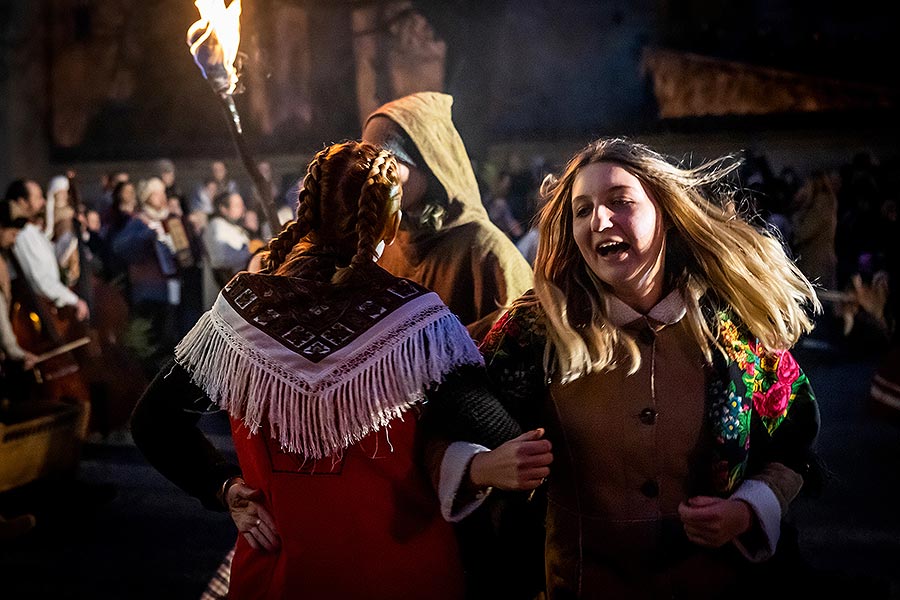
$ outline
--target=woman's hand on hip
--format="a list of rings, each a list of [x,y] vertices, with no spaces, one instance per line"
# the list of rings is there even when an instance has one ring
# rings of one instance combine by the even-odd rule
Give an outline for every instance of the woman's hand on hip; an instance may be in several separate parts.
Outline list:
[[[241,535],[243,535],[253,549],[271,552],[280,549],[280,543],[274,519],[263,504],[264,499],[262,491],[251,488],[241,480],[229,486],[226,492],[226,503],[232,519]]]

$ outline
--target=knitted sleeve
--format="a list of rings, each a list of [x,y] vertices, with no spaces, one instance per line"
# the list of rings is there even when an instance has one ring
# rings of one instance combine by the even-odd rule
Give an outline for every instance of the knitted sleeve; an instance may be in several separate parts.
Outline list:
[[[471,442],[493,448],[521,434],[523,430],[539,425],[539,406],[545,392],[544,374],[541,359],[543,351],[542,339],[533,326],[533,312],[528,309],[513,308],[498,321],[487,335],[481,347],[487,368],[469,366],[458,369],[446,377],[438,387],[428,393],[429,403],[426,420],[431,429],[447,439]]]
[[[522,433],[521,427],[503,406],[498,398],[490,391],[486,374],[481,366],[465,366],[457,369],[447,376],[438,387],[428,392],[428,403],[423,422],[431,431],[449,440],[466,441],[494,448]]]

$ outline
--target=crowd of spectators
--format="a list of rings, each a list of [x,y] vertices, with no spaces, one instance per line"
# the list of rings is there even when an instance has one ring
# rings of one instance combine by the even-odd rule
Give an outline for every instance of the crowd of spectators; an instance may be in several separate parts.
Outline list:
[[[240,189],[222,161],[211,162],[208,176],[188,187],[177,179],[174,162],[165,159],[157,162],[147,176],[135,179],[126,171],[114,171],[102,175],[100,192],[88,198],[81,193],[83,184],[73,171],[53,177],[45,188],[33,179],[19,179],[9,184],[0,212],[11,242],[3,254],[4,265],[9,265],[10,291],[21,294],[23,289],[55,309],[74,308],[72,318],[88,329],[100,330],[100,342],[133,360],[145,379],[153,376],[174,346],[211,303],[221,286],[248,264],[252,254],[262,246],[272,227],[257,216],[260,209],[256,196]],[[10,360],[33,354],[17,345],[10,309],[3,315],[6,325],[0,354]],[[270,165],[264,163],[262,170],[272,185],[273,196],[281,201],[287,192],[275,183]],[[278,216],[283,223],[293,218],[290,203],[283,203]],[[18,370],[5,368],[2,377]]]

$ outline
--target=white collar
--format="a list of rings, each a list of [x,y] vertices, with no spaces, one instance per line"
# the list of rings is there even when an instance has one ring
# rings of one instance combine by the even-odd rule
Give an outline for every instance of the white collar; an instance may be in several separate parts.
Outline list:
[[[679,290],[673,290],[661,300],[645,315],[638,312],[617,297],[611,294],[606,295],[607,311],[611,323],[617,327],[621,327],[645,316],[665,325],[670,325],[676,323],[682,319],[686,313],[686,306],[683,298]]]

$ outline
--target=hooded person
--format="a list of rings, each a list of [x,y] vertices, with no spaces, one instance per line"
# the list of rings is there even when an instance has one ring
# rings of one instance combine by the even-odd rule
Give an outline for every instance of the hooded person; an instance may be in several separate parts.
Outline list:
[[[421,92],[403,97],[381,106],[368,117],[362,133],[362,140],[388,149],[397,158],[403,191],[401,226],[393,245],[386,248],[378,264],[395,276],[407,278],[435,292],[467,328],[474,339],[480,341],[516,295],[532,287],[532,270],[514,244],[488,217],[465,146],[452,121],[452,97],[443,93]],[[466,573],[469,598],[506,597],[510,591],[507,565],[499,566],[494,557],[511,555],[498,538],[488,511],[480,511],[456,526]],[[432,472],[439,471],[433,463],[428,465]],[[502,506],[495,493],[494,506]],[[434,457],[426,457],[426,463],[432,463]],[[435,449],[435,457],[443,455]]]
[[[490,221],[483,205],[474,173],[463,142],[452,121],[451,110],[453,98],[445,93],[421,92],[403,97],[381,106],[368,117],[362,135],[363,140],[388,149],[399,159],[404,195],[401,229],[393,246],[386,248],[379,264],[394,275],[410,279],[436,292],[467,327],[474,339],[480,340],[500,314],[507,303],[532,286],[532,270],[507,236]]]

